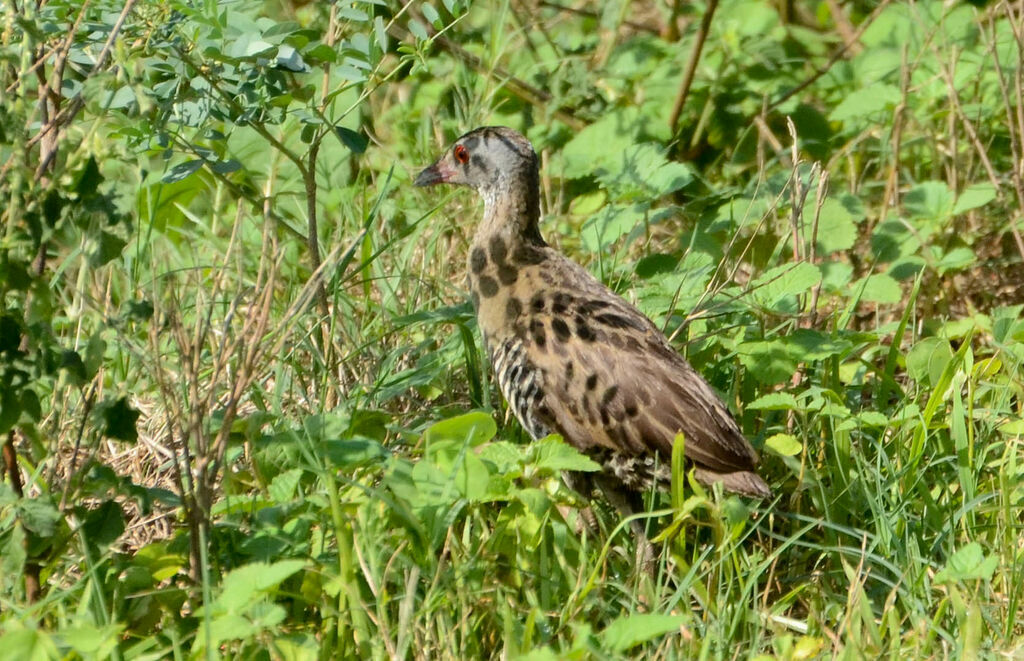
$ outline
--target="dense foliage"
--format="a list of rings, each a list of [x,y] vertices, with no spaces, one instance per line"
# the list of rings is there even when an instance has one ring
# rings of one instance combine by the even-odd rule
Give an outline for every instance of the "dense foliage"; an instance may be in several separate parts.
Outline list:
[[[17,658],[570,658],[925,657],[1011,655],[1024,649],[1024,484],[1024,222],[1024,14],[1016,3],[714,1],[309,3],[8,0],[0,33],[0,432],[4,446],[0,504],[0,650]],[[762,458],[777,498],[760,504],[702,489],[674,456],[672,493],[651,493],[644,519],[656,544],[655,567],[644,567],[630,526],[607,503],[584,503],[559,477],[595,465],[555,437],[529,444],[493,388],[463,284],[465,248],[480,209],[473,195],[411,188],[410,179],[461,132],[485,123],[523,130],[541,154],[544,235],[648,313],[730,404]]]

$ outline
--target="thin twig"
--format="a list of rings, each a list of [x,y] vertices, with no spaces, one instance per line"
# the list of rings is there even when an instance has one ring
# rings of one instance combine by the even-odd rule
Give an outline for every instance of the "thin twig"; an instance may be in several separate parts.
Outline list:
[[[699,59],[705,42],[710,29],[711,21],[718,5],[718,0],[709,0],[708,5],[697,33],[696,38],[687,66],[686,70],[669,119],[669,127],[673,136],[678,134],[678,123],[681,112],[690,91]]]

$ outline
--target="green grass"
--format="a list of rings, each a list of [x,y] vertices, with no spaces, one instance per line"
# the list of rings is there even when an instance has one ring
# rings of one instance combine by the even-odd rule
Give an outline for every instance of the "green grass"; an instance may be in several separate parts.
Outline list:
[[[0,647],[17,658],[999,658],[1024,650],[1022,522],[1024,355],[1021,126],[1020,18],[1006,5],[893,4],[873,13],[867,5],[798,3],[789,20],[764,1],[730,0],[718,6],[675,128],[669,122],[707,5],[632,3],[527,7],[519,2],[301,5],[237,2],[214,6],[141,2],[115,27],[123,3],[93,2],[77,28],[78,4],[52,0],[40,9],[4,7],[0,71],[0,218],[0,429],[16,461],[0,483]],[[481,206],[469,192],[413,189],[411,178],[464,130],[483,124],[508,124],[529,135],[542,160],[542,232],[649,315],[727,401],[761,456],[775,499],[760,504],[710,491],[691,480],[675,456],[672,492],[648,494],[642,519],[656,543],[653,567],[643,568],[631,526],[604,502],[587,502],[562,483],[561,472],[594,466],[556,438],[529,443],[494,388],[463,283],[466,251]],[[61,80],[64,95],[43,115],[38,72]],[[51,124],[61,129],[51,161],[39,136]],[[67,69],[56,71],[53,48],[70,47]],[[91,69],[115,29],[110,58]],[[315,226],[318,257],[306,238]]]

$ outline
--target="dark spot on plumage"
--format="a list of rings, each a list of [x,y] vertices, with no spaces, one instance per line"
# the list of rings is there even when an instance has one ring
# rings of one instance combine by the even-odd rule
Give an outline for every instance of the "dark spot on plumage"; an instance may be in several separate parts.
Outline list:
[[[485,174],[489,173],[489,168],[485,160],[478,154],[473,154],[470,159],[470,163]]]
[[[531,307],[534,312],[540,312],[544,310],[545,304],[545,299],[543,293],[535,294],[530,303]]]
[[[634,417],[639,414],[639,410],[636,401],[631,397],[633,396],[627,394],[624,398],[624,410],[625,414],[629,417]]]
[[[507,248],[503,239],[499,236],[494,236],[490,238],[489,247],[491,258],[496,264],[500,265],[506,261],[507,253]]]
[[[610,424],[610,417],[607,409],[603,407],[600,410],[600,415],[602,424],[606,426]]]
[[[509,320],[514,320],[522,314],[523,307],[521,302],[516,297],[510,297],[506,304],[506,315]]]
[[[518,278],[518,269],[503,263],[498,266],[498,277],[502,284],[509,285],[515,283]]]
[[[603,392],[601,403],[602,407],[608,406],[615,397],[618,391],[618,386],[613,384]]]
[[[567,409],[571,416],[578,417],[579,413],[579,409],[576,404],[576,403],[572,401],[568,401],[566,404]]]
[[[478,285],[481,295],[487,298],[492,297],[497,294],[499,288],[497,282],[489,276],[480,276],[478,283]]]
[[[605,313],[595,316],[594,320],[599,323],[617,329],[632,329],[643,330],[643,327],[638,324],[634,321],[626,317],[620,315],[609,313]]]
[[[552,328],[556,336],[561,342],[565,342],[569,340],[571,333],[567,323],[563,320],[558,318],[552,319]]]
[[[512,258],[515,263],[522,265],[536,265],[541,263],[545,260],[543,251],[538,247],[530,245],[521,245],[514,253]],[[539,239],[539,235],[535,238]]]
[[[565,364],[565,369],[564,373],[566,381],[572,381],[574,374],[574,364],[572,360],[568,360]]]
[[[530,330],[534,343],[540,348],[544,348],[546,344],[546,336],[544,324],[542,321],[535,319],[531,323]]]
[[[557,292],[553,298],[552,312],[557,315],[565,314],[570,306],[572,305],[573,297],[565,292]]]
[[[576,328],[577,336],[582,340],[589,342],[593,341],[597,338],[594,332],[580,317],[577,317],[576,322]]]
[[[596,373],[592,373],[587,377],[586,382],[586,387],[588,390],[592,390],[596,387],[598,378]]]
[[[537,388],[533,396],[534,403],[543,400],[545,394],[542,388]]]
[[[578,307],[578,311],[580,314],[587,315],[591,314],[596,311],[604,308],[610,305],[609,301],[598,299],[593,299],[583,303]]]
[[[487,255],[482,247],[477,246],[472,250],[470,263],[472,272],[478,274],[481,272],[487,267]]]

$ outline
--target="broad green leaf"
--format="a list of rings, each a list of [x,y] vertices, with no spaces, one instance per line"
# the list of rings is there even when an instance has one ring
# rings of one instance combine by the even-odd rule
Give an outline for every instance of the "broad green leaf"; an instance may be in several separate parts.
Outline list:
[[[962,214],[970,210],[981,207],[995,199],[996,192],[993,186],[987,183],[981,184],[974,184],[965,189],[958,197],[954,206],[952,213],[956,215]]]
[[[947,364],[953,359],[953,352],[947,339],[933,337],[920,340],[912,347],[906,358],[907,370],[909,376],[916,381],[933,386],[938,383],[940,377]]]
[[[951,271],[961,271],[973,265],[976,261],[976,257],[975,253],[972,249],[965,247],[957,247],[943,254],[941,258],[935,263],[936,270],[941,275]]]
[[[563,441],[560,437],[550,436],[531,444],[528,454],[528,461],[531,461],[538,471],[556,473],[563,471],[578,471],[591,472],[600,470],[600,465]]]
[[[220,613],[243,613],[253,601],[276,588],[285,580],[306,566],[305,560],[292,560],[284,560],[271,564],[259,562],[242,566],[232,570],[225,576],[221,585],[221,594],[215,599],[214,610]]]
[[[953,553],[945,566],[936,574],[934,579],[936,583],[950,583],[967,580],[990,580],[999,562],[999,555],[994,553],[986,557],[979,542],[970,542]]]
[[[616,653],[623,653],[636,646],[666,634],[676,632],[690,620],[689,616],[677,615],[669,615],[654,613],[634,613],[621,616],[608,625],[599,635],[602,646]]]
[[[805,262],[799,262],[795,264],[784,264],[770,269],[759,276],[750,286],[750,297],[755,304],[769,309],[774,308],[786,298],[807,292],[821,281],[821,273],[815,265]]]
[[[881,113],[890,111],[901,101],[901,94],[899,88],[893,85],[882,83],[877,83],[849,92],[832,111],[828,117],[833,121],[844,121],[855,118],[863,118],[871,116],[880,117]]]
[[[814,200],[807,200],[803,210],[803,236],[805,241],[810,242],[813,235],[816,239],[815,243],[817,254],[822,256],[841,251],[847,250],[853,246],[857,237],[857,229],[855,218],[840,201],[833,198],[826,198],[818,215],[818,225],[816,234],[814,233],[815,205]]]
[[[585,221],[581,229],[581,237],[587,250],[591,252],[603,252],[609,246],[631,231],[644,221],[647,210],[646,204],[634,204],[625,206],[615,205],[606,206],[597,214]]]
[[[887,304],[896,303],[903,299],[904,294],[898,282],[891,276],[887,274],[872,274],[852,285],[851,291],[860,292],[860,301]]]
[[[802,449],[802,444],[791,434],[780,433],[768,437],[765,441],[765,447],[777,454],[783,456],[796,456]]]
[[[197,171],[202,167],[203,163],[202,159],[194,159],[179,164],[170,169],[168,173],[161,178],[164,183],[173,183],[183,180]]]
[[[741,362],[751,375],[763,384],[770,385],[782,382],[792,377],[797,365],[797,361],[790,353],[787,346],[781,341],[753,341],[739,344],[735,349]]]
[[[903,207],[912,219],[927,221],[934,226],[942,226],[952,215],[955,202],[953,193],[945,182],[939,181],[927,181],[919,184],[912,188],[903,198]]]
[[[496,424],[490,415],[479,411],[475,411],[444,420],[431,425],[425,432],[425,438],[428,445],[442,441],[448,440],[474,447],[492,439],[498,430]]]
[[[367,439],[348,439],[344,440],[327,440],[322,445],[322,450],[332,466],[342,469],[347,470],[366,465],[386,459],[390,454],[380,443]]]
[[[792,394],[784,392],[775,392],[759,397],[745,406],[746,409],[763,410],[801,410],[796,399]]]
[[[67,657],[65,653],[59,652],[52,635],[48,632],[32,628],[22,628],[23,625],[11,623],[9,627],[5,621],[5,631],[0,637],[0,647],[7,658],[23,661],[48,661]],[[8,616],[8,620],[14,619]]]

